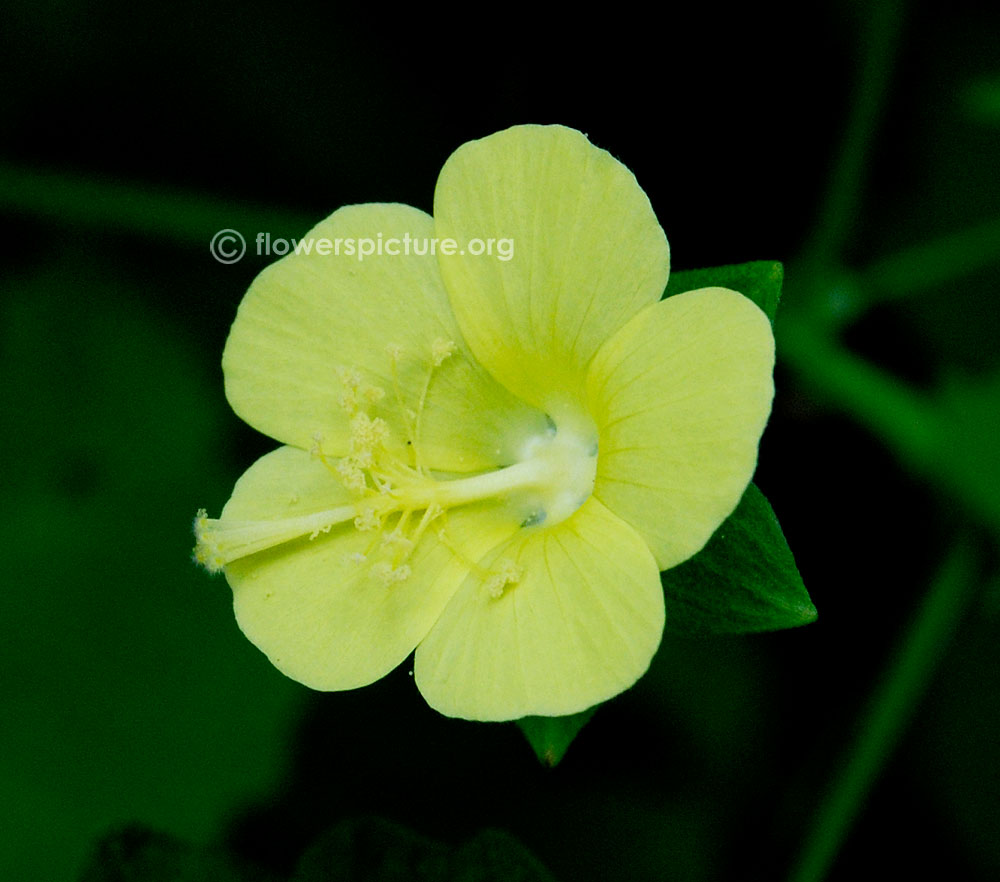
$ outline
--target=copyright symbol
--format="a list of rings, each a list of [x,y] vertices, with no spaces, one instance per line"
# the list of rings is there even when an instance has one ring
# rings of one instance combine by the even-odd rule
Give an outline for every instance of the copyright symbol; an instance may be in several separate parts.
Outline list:
[[[232,229],[224,229],[215,233],[210,242],[210,251],[215,260],[223,264],[232,264],[238,262],[246,252],[246,241],[239,231]]]

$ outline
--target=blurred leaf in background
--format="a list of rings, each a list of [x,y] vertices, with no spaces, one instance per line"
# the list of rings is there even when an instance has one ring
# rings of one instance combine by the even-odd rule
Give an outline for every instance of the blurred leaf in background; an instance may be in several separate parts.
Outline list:
[[[135,818],[193,837],[210,837],[234,805],[259,796],[282,774],[282,748],[299,691],[288,681],[266,675],[267,663],[246,647],[231,623],[230,593],[224,583],[209,581],[190,564],[191,512],[201,498],[225,493],[219,413],[207,385],[214,381],[192,342],[167,316],[141,308],[132,280],[71,246],[39,269],[6,280],[0,311],[0,384],[4,388],[3,481],[0,614],[5,636],[0,645],[4,715],[0,730],[0,783],[5,805],[0,860],[6,878],[44,882],[69,878],[93,838],[109,824]]]
[[[269,873],[242,862],[218,848],[200,847],[171,836],[135,826],[109,835],[99,843],[78,882],[278,882],[556,882],[540,863],[516,839],[499,830],[483,830],[459,846],[451,846],[423,837],[404,827],[372,816],[337,823],[306,850],[291,875]]]

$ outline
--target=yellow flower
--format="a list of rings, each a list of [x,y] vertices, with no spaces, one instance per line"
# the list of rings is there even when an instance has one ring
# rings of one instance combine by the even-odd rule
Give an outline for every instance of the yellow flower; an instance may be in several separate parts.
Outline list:
[[[646,670],[664,631],[664,601],[658,573],[693,556],[734,508],[751,478],[772,398],[773,336],[765,314],[739,293],[713,287],[660,300],[668,275],[668,244],[645,195],[628,169],[577,131],[557,126],[519,126],[462,146],[447,160],[436,186],[433,217],[401,204],[374,204],[343,207],[309,233],[306,247],[262,271],[241,304],[222,357],[227,396],[238,416],[285,445],[260,459],[242,476],[218,520],[198,513],[196,558],[212,570],[223,569],[233,590],[238,625],[283,673],[317,690],[343,690],[382,678],[415,650],[415,683],[429,703],[443,714],[486,721],[574,713],[610,698],[633,684]],[[383,254],[362,255],[361,241],[382,242]]]

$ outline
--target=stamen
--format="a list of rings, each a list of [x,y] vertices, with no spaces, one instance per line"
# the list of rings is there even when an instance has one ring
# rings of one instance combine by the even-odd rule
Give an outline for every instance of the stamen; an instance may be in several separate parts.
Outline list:
[[[353,416],[351,422],[351,442],[352,450],[358,453],[362,452],[373,453],[384,444],[389,435],[389,428],[385,421],[378,417],[373,419],[366,413],[362,411]]]
[[[386,546],[393,546],[402,552],[402,559],[405,559],[413,548],[415,543],[404,535],[395,530],[382,538],[382,543]]]
[[[377,512],[374,506],[365,506],[361,510],[354,518],[353,522],[356,529],[363,532],[379,529],[383,526],[383,516]]]
[[[429,525],[436,519],[444,514],[444,509],[435,503],[431,503],[426,510],[414,534],[412,542],[414,546],[418,543]]]
[[[414,437],[413,414],[405,406],[399,374],[399,366],[404,350],[399,344],[390,343],[386,347],[386,352],[390,359],[390,365],[396,402],[406,433],[406,441],[412,441]]]
[[[508,584],[515,584],[524,576],[524,569],[509,558],[500,558],[495,564],[495,568],[484,581],[483,587],[492,598],[498,599],[503,595],[505,588]]]
[[[342,474],[339,467],[339,463],[335,465],[329,461],[322,448],[323,438],[322,434],[318,432],[312,436],[313,444],[309,451],[311,456],[318,459],[329,471],[340,478]]]
[[[339,378],[345,389],[340,398],[340,405],[345,412],[352,415],[357,411],[359,405],[358,396],[362,381],[360,374],[355,368],[338,367],[336,371]]]
[[[338,462],[336,468],[336,473],[346,488],[360,495],[367,489],[367,485],[364,473],[362,469],[352,457],[345,457]]]
[[[489,578],[490,573],[465,554],[463,550],[454,544],[450,539],[447,533],[447,512],[443,508],[440,513],[442,524],[436,531],[438,539],[455,557],[459,562],[478,578],[482,580]]]
[[[436,337],[431,346],[431,365],[425,380],[418,404],[415,421],[413,440],[414,466],[421,474],[425,473],[421,460],[419,450],[419,443],[421,427],[421,421],[427,396],[436,368],[440,367],[442,363],[454,353],[457,347],[456,342]]]
[[[382,537],[382,545],[395,549],[394,557],[397,564],[403,563],[416,543],[405,536],[407,522],[413,510],[406,510],[401,515],[394,529],[388,534]]]
[[[411,570],[409,566],[405,565],[398,567],[394,567],[387,562],[383,561],[373,565],[371,569],[371,574],[382,580],[387,586],[404,581],[411,575]]]
[[[454,353],[457,347],[456,342],[437,337],[433,342],[431,348],[433,365],[436,367],[440,366],[444,361]]]

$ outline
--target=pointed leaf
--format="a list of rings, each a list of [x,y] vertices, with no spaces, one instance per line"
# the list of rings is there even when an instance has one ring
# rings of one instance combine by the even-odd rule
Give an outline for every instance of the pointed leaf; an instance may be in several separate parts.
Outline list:
[[[682,292],[708,287],[722,287],[737,291],[753,301],[766,314],[773,324],[781,295],[784,268],[780,262],[770,261],[755,261],[741,264],[674,272],[670,275],[664,296],[668,297]]]
[[[764,495],[751,483],[734,512],[719,528],[702,551],[686,562],[663,573],[661,577],[666,595],[667,629],[676,633],[742,633],[782,629],[807,624],[815,620],[817,616],[775,515]]]
[[[555,717],[532,716],[516,720],[517,724],[531,745],[541,763],[552,768],[561,761],[575,737],[598,709],[598,705],[575,714]]]

